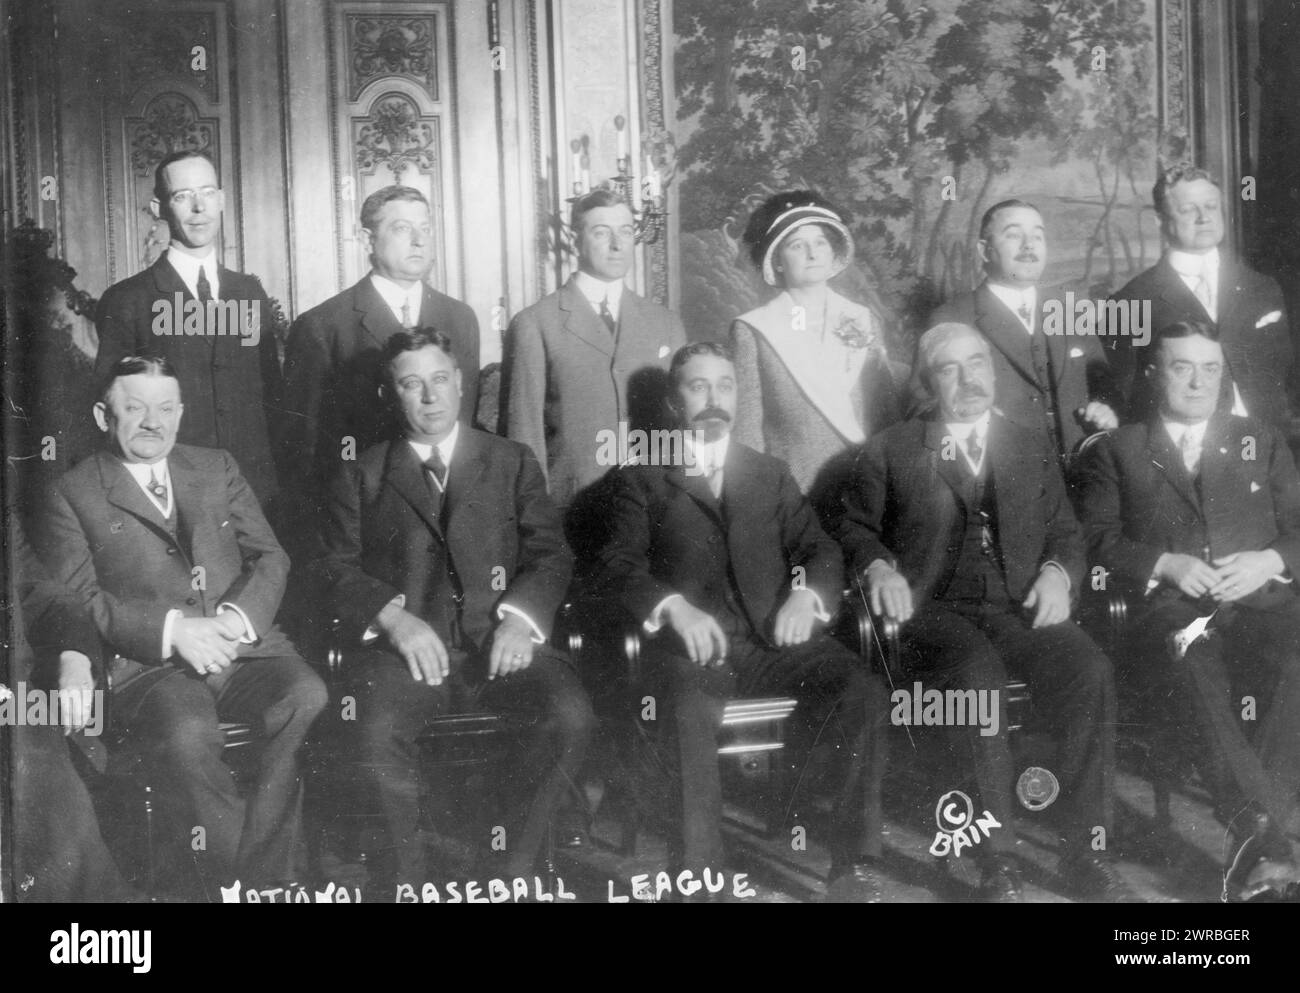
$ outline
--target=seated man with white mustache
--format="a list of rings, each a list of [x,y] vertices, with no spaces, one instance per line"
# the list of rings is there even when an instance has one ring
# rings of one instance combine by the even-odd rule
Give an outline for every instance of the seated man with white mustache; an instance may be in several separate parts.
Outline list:
[[[999,824],[974,852],[982,864],[981,897],[995,902],[1020,902],[1023,887],[1013,859],[1012,777],[1004,694],[1008,671],[1027,679],[1037,718],[1054,731],[1060,754],[1051,770],[1060,785],[1063,845],[1060,873],[1073,896],[1124,902],[1131,894],[1094,842],[1111,838],[1114,700],[1108,660],[1069,616],[1084,572],[1083,540],[1051,449],[1038,431],[1020,426],[994,412],[994,362],[988,342],[975,328],[949,323],[932,327],[919,341],[923,380],[938,401],[934,413],[896,425],[870,439],[860,458],[837,533],[853,569],[869,593],[872,609],[902,624],[903,664],[908,676],[940,689],[973,690],[998,703],[997,735],[971,720],[952,734],[954,769],[959,768],[957,741],[974,757],[979,799]]]

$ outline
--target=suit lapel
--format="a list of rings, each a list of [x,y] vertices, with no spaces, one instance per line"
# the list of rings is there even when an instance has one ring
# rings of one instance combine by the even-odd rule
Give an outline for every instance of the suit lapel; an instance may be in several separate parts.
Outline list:
[[[1034,371],[1030,348],[1029,335],[1020,319],[1013,313],[994,295],[985,281],[975,292],[976,325],[994,347],[1002,353],[1014,369],[1027,381],[1041,386]],[[1039,318],[1041,334],[1041,305]]]
[[[358,323],[378,348],[384,343],[400,326],[391,310],[375,288],[369,274],[357,284],[354,293],[354,306],[358,314]]]
[[[720,526],[724,526],[721,506],[709,488],[707,478],[701,474],[688,474],[682,466],[676,465],[667,468],[665,478],[668,484],[684,492],[690,497]],[[728,462],[724,467],[724,474],[729,474],[731,470],[731,449],[736,446],[734,440],[728,451]],[[724,475],[724,487],[731,485],[727,475]]]
[[[946,424],[936,416],[926,420],[924,441],[925,447],[933,452],[938,474],[949,486],[960,503],[965,486],[965,481],[960,462],[963,458],[960,452],[956,451],[957,441],[947,433]],[[952,452],[954,457],[944,457],[948,452]]]
[[[384,481],[396,491],[415,511],[434,534],[445,542],[443,530],[433,511],[433,501],[423,467],[417,458],[414,450],[403,438],[390,442],[384,470]]]
[[[162,514],[144,493],[118,457],[106,452],[96,454],[107,501],[111,504],[135,517],[169,545],[175,544],[164,523]],[[181,548],[183,554],[189,555],[189,549]],[[179,495],[177,495],[177,505],[179,508]],[[173,476],[173,486],[177,485]]]
[[[1235,314],[1241,304],[1243,295],[1240,283],[1240,267],[1232,260],[1226,258],[1220,252],[1220,264],[1217,291],[1217,323],[1220,333],[1220,340],[1226,345],[1234,345],[1239,343],[1238,329]]]
[[[1214,494],[1224,494],[1232,491],[1226,483],[1234,465],[1242,465],[1240,458],[1232,457],[1228,444],[1228,419],[1216,412],[1210,419],[1202,442],[1200,462],[1198,467],[1200,478],[1200,504],[1203,509],[1203,515],[1208,516],[1209,503]]]
[[[194,526],[203,519],[202,508],[209,481],[206,485],[203,477],[197,472],[183,453],[174,448],[169,458],[169,468],[174,494],[174,504],[183,550],[192,557],[198,557],[194,550]]]
[[[447,487],[444,494],[445,508],[444,518],[448,523],[449,531],[455,515],[464,502],[466,494],[473,490],[485,470],[486,462],[486,446],[475,432],[461,425],[447,476]]]
[[[558,301],[564,329],[609,357],[614,355],[615,343],[604,323],[579,290],[574,280],[570,279],[559,292]],[[624,310],[627,304],[629,293],[625,290],[620,305],[620,318],[626,317]]]
[[[1203,321],[1211,320],[1203,306],[1173,267],[1166,253],[1157,264],[1158,270],[1157,282],[1160,287],[1160,296],[1168,308],[1178,314],[1178,320],[1192,318]],[[1220,278],[1220,287],[1224,284],[1224,271],[1221,263]]]
[[[1181,454],[1174,444],[1158,414],[1148,422],[1148,453],[1152,463],[1164,476],[1177,493],[1191,505],[1199,514],[1201,510],[1201,503],[1196,494],[1193,482],[1183,463]],[[1208,429],[1202,450],[1202,465],[1204,460],[1209,438]]]

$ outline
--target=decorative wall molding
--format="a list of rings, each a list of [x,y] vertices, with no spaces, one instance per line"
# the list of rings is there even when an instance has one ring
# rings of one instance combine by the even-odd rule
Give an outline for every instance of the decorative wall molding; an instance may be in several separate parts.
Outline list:
[[[358,171],[373,176],[382,165],[391,171],[393,183],[401,183],[405,172],[412,167],[425,174],[435,175],[439,170],[438,116],[422,114],[413,100],[401,93],[389,92],[374,99],[367,118],[353,120],[353,143]]]
[[[155,97],[146,105],[143,115],[136,117],[127,117],[124,122],[129,144],[132,169],[137,176],[151,177],[157,165],[166,155],[183,150],[199,151],[212,154],[219,144],[217,137],[220,127],[219,118],[201,116],[194,103],[183,94],[168,91]]]
[[[348,100],[354,100],[369,83],[377,79],[406,78],[422,86],[431,100],[439,100],[436,58],[436,22],[433,17],[413,16],[380,17],[358,14],[347,14],[345,19],[350,56],[348,62]]]
[[[664,111],[664,82],[662,60],[662,28],[661,7],[663,0],[642,0],[642,94],[645,124],[643,144],[647,149],[671,142]],[[647,296],[664,305],[668,305],[668,257],[666,239],[659,239],[646,247],[648,278]],[[676,219],[669,217],[669,223],[676,223]]]
[[[1157,0],[1157,30],[1160,55],[1159,92],[1160,136],[1159,158],[1165,161],[1174,161],[1188,157],[1192,152],[1193,121],[1190,94],[1191,79],[1190,20],[1187,0]]]
[[[534,181],[534,208],[537,228],[534,242],[535,276],[538,297],[545,295],[550,267],[548,237],[548,229],[552,212],[550,205],[552,197],[550,186],[555,181],[546,165],[547,150],[544,143],[541,101],[542,90],[541,45],[538,26],[538,5],[545,0],[531,0],[527,5],[527,27],[530,148]]]

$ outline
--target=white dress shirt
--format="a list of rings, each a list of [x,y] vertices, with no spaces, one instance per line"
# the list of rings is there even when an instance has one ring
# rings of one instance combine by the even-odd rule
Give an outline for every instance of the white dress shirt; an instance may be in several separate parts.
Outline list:
[[[384,276],[372,271],[369,277],[374,287],[388,306],[399,324],[403,324],[403,305],[409,308],[410,327],[420,327],[421,308],[423,297],[424,285],[422,281],[418,281],[409,288],[405,288]]]
[[[621,299],[625,287],[624,280],[604,281],[583,271],[579,270],[575,276],[575,284],[596,313],[600,314],[602,301],[606,301],[616,323],[619,319]]]
[[[217,300],[221,299],[217,260],[215,250],[211,250],[207,255],[201,258],[169,248],[167,252],[168,261],[178,274],[195,299],[199,298],[198,285],[200,269],[205,273],[210,286],[212,299]]]
[[[991,412],[986,410],[975,422],[954,422],[945,424],[946,434],[954,440],[973,475],[978,476],[987,457],[987,441]],[[969,439],[973,433],[981,450],[978,461],[973,460],[968,449]]]
[[[1032,286],[1024,289],[1015,288],[989,281],[988,285],[991,292],[1003,303],[1021,320],[1029,334],[1034,334],[1037,311],[1036,305],[1037,301],[1036,288]],[[1027,309],[1030,316],[1028,322],[1023,318],[1022,309]]]
[[[1208,420],[1189,425],[1185,423],[1167,419],[1162,419],[1166,430],[1174,445],[1181,455],[1185,439],[1198,450],[1202,449],[1205,435],[1208,425]]]
[[[1170,265],[1205,308],[1210,319],[1217,320],[1217,295],[1220,260],[1218,249],[1214,248],[1204,254],[1197,254],[1171,249],[1168,254]],[[1205,297],[1201,296],[1198,292],[1203,279],[1205,283]]]

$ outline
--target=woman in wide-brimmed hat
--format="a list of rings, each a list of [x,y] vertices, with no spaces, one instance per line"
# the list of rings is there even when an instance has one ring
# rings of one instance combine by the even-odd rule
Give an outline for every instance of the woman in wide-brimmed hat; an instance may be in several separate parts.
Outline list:
[[[743,443],[787,461],[798,484],[809,493],[828,461],[899,418],[900,396],[886,356],[880,317],[868,307],[848,300],[830,288],[829,281],[847,267],[853,256],[853,240],[840,212],[812,191],[793,191],[772,196],[754,212],[743,235],[751,257],[768,285],[781,288],[777,297],[733,321],[730,340],[736,355],[738,385],[735,437]]]

